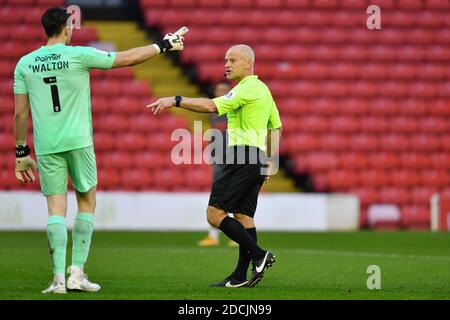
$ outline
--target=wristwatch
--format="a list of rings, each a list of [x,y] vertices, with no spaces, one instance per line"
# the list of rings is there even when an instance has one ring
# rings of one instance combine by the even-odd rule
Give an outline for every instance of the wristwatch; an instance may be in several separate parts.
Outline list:
[[[182,97],[178,95],[176,96],[175,97],[176,107],[180,107],[180,104],[182,100]]]

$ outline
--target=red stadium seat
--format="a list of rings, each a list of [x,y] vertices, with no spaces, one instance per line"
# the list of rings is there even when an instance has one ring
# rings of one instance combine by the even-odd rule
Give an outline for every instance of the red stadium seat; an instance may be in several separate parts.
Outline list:
[[[100,152],[107,151],[112,151],[116,149],[116,139],[113,135],[104,133],[104,132],[99,131],[101,132],[96,132],[94,135],[94,140],[95,150]]]
[[[419,26],[429,28],[437,28],[435,29],[441,28],[445,26],[445,14],[441,14],[430,11],[424,11],[426,12],[421,12],[418,16],[417,22]]]
[[[121,134],[120,134],[116,136],[118,146],[119,145],[120,145],[122,150],[126,151],[130,151],[130,152],[143,150],[146,148],[148,139],[145,135],[129,132]]]
[[[327,178],[329,187],[333,190],[340,190],[352,187],[358,184],[359,180],[359,176],[357,172],[353,171],[341,170],[337,170],[339,171],[333,171],[329,172]]]
[[[398,5],[398,8],[402,9],[419,10],[423,8],[423,6],[422,1],[399,1],[397,5]]]
[[[246,8],[255,6],[253,0],[227,0],[229,6],[234,7],[240,8],[241,7]]]
[[[388,125],[389,129],[391,132],[404,133],[412,133],[417,132],[418,125],[418,121],[415,118],[411,117],[394,117],[389,119]]]
[[[121,174],[121,184],[126,191],[137,190],[147,190],[152,188],[153,181],[151,173],[147,170],[131,169],[127,170],[123,170]]]
[[[298,15],[296,11],[287,10],[283,10],[277,12],[276,16],[272,14],[272,17],[270,21],[275,25],[286,27],[297,27],[298,25]]]
[[[405,189],[401,188],[392,187],[388,187],[386,188],[382,188],[380,191],[380,196],[379,201],[384,204],[390,204],[401,205],[408,204],[410,200],[410,198],[409,194]]]
[[[313,6],[317,8],[324,9],[333,9],[337,8],[338,4],[338,1],[336,0],[313,0]]]
[[[399,163],[399,159],[397,155],[393,153],[387,152],[378,152],[371,154],[368,159],[368,162],[372,168],[377,169],[394,169],[398,167]]]
[[[258,7],[267,8],[276,8],[281,7],[282,3],[282,1],[280,0],[257,0],[256,3],[256,4]]]
[[[330,16],[330,21],[332,21],[333,25],[337,27],[352,28],[362,24],[363,22],[365,26],[366,20],[365,22],[366,17],[365,15],[361,15],[357,13],[349,11],[337,11],[331,18]],[[353,31],[353,35],[357,36],[353,38],[358,40],[355,42],[365,41],[364,37],[361,36],[365,34],[368,37],[372,36],[365,30],[359,29]]]
[[[357,9],[366,10],[367,7],[364,2],[363,2],[359,0],[341,0],[340,6],[343,8]]]
[[[393,170],[391,173],[391,182],[393,186],[397,187],[401,187],[405,188],[417,186],[420,182],[420,177],[417,173],[416,171],[400,170]]]
[[[321,136],[319,140],[319,144],[320,148],[324,150],[335,151],[344,151],[348,149],[348,141],[347,137],[343,135],[330,134],[326,134]]]
[[[393,9],[395,6],[395,1],[393,0],[373,0],[373,1],[369,3],[371,4],[377,5],[381,8],[386,9]]]
[[[317,153],[313,153],[309,154],[306,158],[307,162],[307,167],[308,169],[313,171],[313,172],[325,170],[334,169],[338,167],[338,160],[337,156],[333,153],[327,152],[321,152]]]
[[[360,132],[371,133],[382,133],[386,131],[388,127],[388,122],[386,118],[385,117],[375,116],[370,116],[366,117],[361,117],[358,122],[359,124],[359,130]]]
[[[171,0],[171,5],[173,8],[188,7],[193,7],[197,5],[197,0]]]
[[[332,117],[329,122],[329,127],[332,132],[336,132],[349,133],[355,132],[359,129],[359,125],[358,122],[355,117],[349,116],[338,116],[336,117]]]
[[[224,0],[197,0],[199,1],[199,5],[203,7],[218,7],[216,8],[222,7],[225,5],[226,1]]]
[[[401,208],[402,216],[402,226],[413,229],[429,230],[430,226],[430,214],[428,206],[405,206]]]
[[[116,170],[119,169],[128,169],[133,165],[134,159],[128,152],[110,152],[109,154],[108,152],[108,157],[102,161],[102,166],[103,166],[107,169],[111,168]]]
[[[441,152],[437,153],[432,153],[429,157],[429,159],[430,167],[434,168],[438,170],[450,170],[450,153],[446,152]]]
[[[337,113],[338,107],[335,100],[331,99],[327,99],[323,98],[325,99],[321,99],[313,100],[311,102],[311,111],[314,113],[324,115],[334,115]]]
[[[356,152],[367,151],[373,151],[377,149],[379,145],[379,142],[376,136],[370,135],[366,135],[363,134],[359,135],[355,135],[350,137],[349,142],[349,149]]]
[[[380,187],[384,187],[389,184],[390,184],[390,177],[386,171],[382,170],[364,170],[366,171],[361,171],[360,174],[359,180],[362,186],[365,187],[375,188]]]
[[[444,9],[450,9],[450,4],[448,0],[426,0],[426,4],[427,8],[435,10]]]
[[[404,169],[427,169],[431,165],[430,161],[430,157],[423,153],[413,153],[407,152],[409,153],[402,153],[400,157],[400,161],[401,165]]]
[[[407,99],[398,102],[399,107],[398,111],[405,115],[414,116],[422,116],[428,113],[428,106],[424,103],[419,100],[415,99]]]
[[[407,136],[395,134],[390,134],[386,135],[382,135],[380,138],[380,147],[382,150],[391,151],[404,151],[409,149],[409,144],[410,142]]]
[[[416,134],[410,136],[410,142],[411,150],[421,152],[428,152],[438,150],[440,147],[440,142],[438,138],[432,135]]]
[[[433,64],[426,64],[420,68],[418,75],[421,79],[430,80],[444,80],[449,73],[450,72],[450,68],[449,67],[445,65]]]
[[[321,36],[320,30],[314,29],[315,28],[299,27],[301,28],[297,28],[295,33],[289,35],[292,37],[292,42],[299,43],[297,44],[302,44],[315,43],[320,40],[322,35]],[[327,49],[323,49],[324,52]],[[313,52],[315,51],[314,49]]]
[[[303,154],[304,152],[317,150],[319,143],[319,139],[315,135],[298,133],[286,137],[284,143],[290,152]]]
[[[408,84],[391,80],[392,81],[387,81],[382,83],[379,88],[379,89],[382,93],[382,95],[387,97],[394,98],[399,98],[408,96],[411,92],[411,86]]]
[[[298,120],[300,124],[300,127],[307,132],[324,132],[326,131],[328,127],[327,122],[324,117],[314,116],[306,116]]]
[[[233,8],[231,9],[225,9],[221,11],[218,22],[223,25],[236,27],[235,26],[245,23],[245,15],[241,14],[240,13],[237,8]]]
[[[138,168],[146,169],[147,170],[151,170],[158,169],[164,167],[166,161],[166,157],[162,154],[158,152],[152,151],[146,151],[144,152],[137,152],[135,157],[140,159],[139,160],[136,164]]]
[[[309,0],[285,0],[284,3],[285,6],[289,8],[307,8],[309,5]]]
[[[421,185],[428,187],[442,188],[448,186],[450,182],[450,177],[448,171],[438,170],[426,170],[421,172]]]
[[[63,0],[35,0],[36,4],[44,7],[61,6],[65,5]]]
[[[183,184],[183,178],[180,172],[180,171],[172,169],[163,169],[161,170],[157,170],[154,174],[154,183],[156,188],[160,190],[168,190],[166,191],[172,190],[179,186]]]
[[[429,203],[430,203],[431,198],[433,195],[438,193],[438,189],[434,188],[419,187],[415,187],[411,189],[410,193],[411,203],[414,204],[423,205]]]
[[[355,170],[362,169],[366,169],[369,163],[369,159],[366,153],[356,153],[344,152],[339,155],[339,167],[343,169],[349,170],[353,169]]]
[[[116,190],[121,189],[122,185],[121,182],[121,175],[120,175],[118,170],[106,169],[100,169],[98,172],[98,189],[101,190]],[[103,161],[98,161],[99,160],[98,158],[97,163],[103,163]],[[108,158],[106,157],[103,159],[105,160]]]
[[[379,201],[380,197],[378,189],[374,188],[353,188],[349,190],[349,193],[355,194],[360,200],[362,206],[375,203]]]

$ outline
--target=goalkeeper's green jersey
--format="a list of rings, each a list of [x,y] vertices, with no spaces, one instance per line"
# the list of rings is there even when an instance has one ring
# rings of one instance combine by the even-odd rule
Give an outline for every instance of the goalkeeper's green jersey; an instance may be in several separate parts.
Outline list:
[[[282,126],[278,110],[268,87],[255,75],[251,75],[244,78],[226,95],[213,99],[218,111],[219,115],[227,114],[228,124],[229,146],[255,146],[266,152],[266,145],[267,129],[276,129]]]
[[[37,155],[42,155],[78,149],[93,145],[89,70],[93,68],[102,69],[111,69],[115,60],[116,53],[102,51],[91,47],[69,46],[60,43],[49,46],[44,46],[22,57],[16,67],[14,74],[14,94],[28,94],[32,112],[35,151]]]

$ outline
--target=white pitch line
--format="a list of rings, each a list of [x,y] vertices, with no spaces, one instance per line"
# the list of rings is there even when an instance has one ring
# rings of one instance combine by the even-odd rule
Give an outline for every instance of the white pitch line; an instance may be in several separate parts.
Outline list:
[[[288,254],[296,254],[334,256],[380,258],[403,259],[432,260],[437,260],[450,261],[450,256],[428,255],[417,255],[409,254],[387,253],[364,252],[350,251],[328,250],[291,248],[269,248],[276,254],[280,252],[285,252]],[[220,251],[221,252],[231,252],[238,249],[236,248],[188,248],[166,247],[159,247],[155,248],[148,247],[144,248],[136,248],[136,251],[150,251],[178,253],[202,253],[202,254]],[[111,251],[117,251],[122,249],[122,248],[111,248]],[[126,251],[130,251],[131,248],[123,248]],[[110,251],[106,248],[101,250],[104,251]]]
[[[384,253],[358,252],[354,251],[332,251],[324,250],[302,249],[291,249],[281,248],[277,251],[287,251],[290,253],[304,254],[321,255],[337,256],[358,257],[382,258],[405,259],[434,260],[445,260],[450,261],[450,256],[442,256],[416,255],[410,254]]]

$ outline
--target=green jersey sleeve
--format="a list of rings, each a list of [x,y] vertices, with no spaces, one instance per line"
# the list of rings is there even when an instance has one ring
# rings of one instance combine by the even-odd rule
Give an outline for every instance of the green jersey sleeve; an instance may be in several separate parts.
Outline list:
[[[282,125],[278,110],[274,101],[273,106],[270,115],[268,125],[268,129],[277,129],[281,127]]]
[[[240,93],[240,89],[239,91],[237,87],[233,89],[229,92],[229,93],[223,96],[215,98],[213,100],[217,108],[217,109],[219,116],[223,115],[236,110],[242,106],[243,105],[242,100],[243,102],[243,98]]]
[[[77,47],[80,55],[79,58],[81,63],[88,69],[111,69],[115,61],[116,53],[112,52],[109,52],[90,47]]]
[[[14,94],[26,94],[28,93],[27,86],[25,80],[25,78],[22,70],[21,61],[19,61],[19,62],[16,66],[14,73]]]

